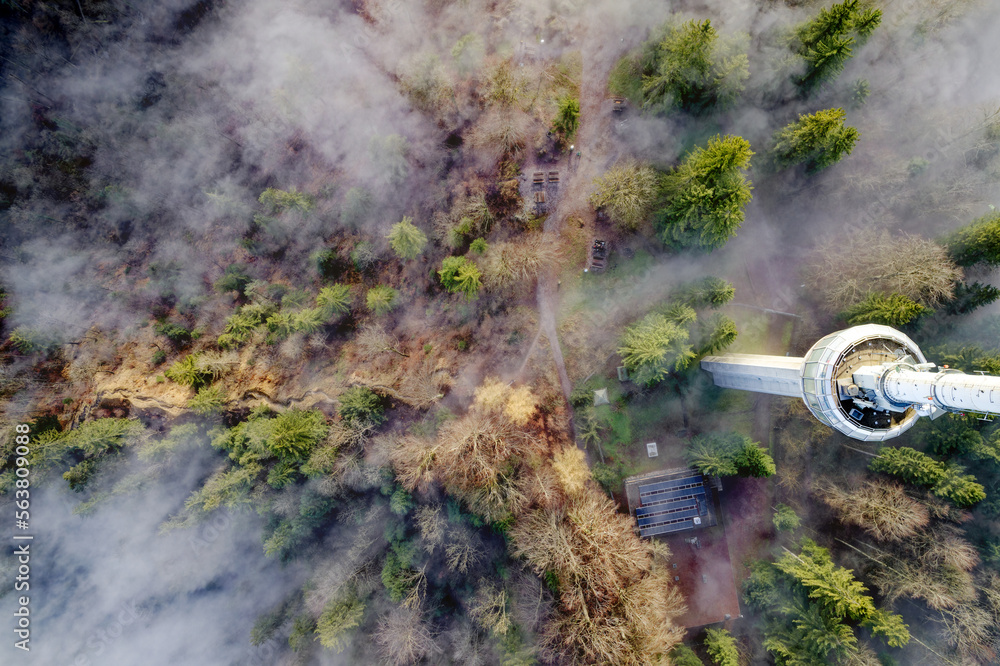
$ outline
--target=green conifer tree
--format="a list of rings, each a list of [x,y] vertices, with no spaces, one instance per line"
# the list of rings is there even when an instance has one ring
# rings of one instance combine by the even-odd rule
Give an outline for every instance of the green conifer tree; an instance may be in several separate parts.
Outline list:
[[[863,44],[880,24],[882,16],[881,11],[860,0],[846,0],[822,10],[813,20],[801,26],[795,33],[794,49],[805,61],[806,69],[798,81],[801,88],[807,92],[836,77],[844,68],[846,62],[853,54],[851,47],[856,44]]]
[[[702,112],[713,108],[730,104],[738,98],[749,75],[748,56],[738,51],[735,40],[720,40],[719,35],[709,20],[692,21],[678,25],[667,24],[662,30],[662,36],[656,48],[654,66],[644,73],[642,80],[643,107],[648,109],[663,110],[678,108],[694,112]]]
[[[625,330],[618,351],[629,374],[637,383],[651,385],[663,380],[670,372],[684,370],[694,358],[694,354],[688,342],[689,334],[687,330],[673,321],[663,314],[651,313]]]
[[[417,227],[413,223],[410,217],[404,216],[400,222],[393,225],[387,237],[393,250],[400,258],[410,260],[414,259],[421,254],[427,242],[427,236]]]
[[[705,644],[707,653],[715,666],[739,666],[739,654],[737,648],[736,640],[727,630],[710,628],[706,630],[706,635]]]
[[[366,297],[367,308],[373,313],[378,316],[386,314],[392,310],[397,304],[397,291],[388,285],[377,285],[368,291]]]
[[[866,298],[845,311],[841,316],[849,325],[854,326],[870,323],[899,327],[906,325],[918,318],[932,312],[929,308],[915,302],[907,296],[895,293],[888,296],[872,292]]]
[[[995,211],[974,220],[969,224],[959,229],[945,239],[945,244],[954,262],[961,266],[971,266],[977,264],[983,264],[987,266],[995,266],[1000,265],[1000,211]]]
[[[728,136],[711,138],[705,147],[698,147],[689,153],[677,168],[662,177],[655,217],[661,238],[666,245],[714,249],[720,247],[736,234],[745,217],[744,208],[752,198],[751,187],[743,172],[748,166],[753,153],[748,142],[740,136]]]
[[[833,108],[799,116],[798,120],[789,124],[774,134],[773,152],[776,163],[780,166],[789,166],[795,164],[804,164],[807,172],[812,173],[825,169],[850,154],[860,134],[856,128],[844,125],[846,114],[843,108]]]

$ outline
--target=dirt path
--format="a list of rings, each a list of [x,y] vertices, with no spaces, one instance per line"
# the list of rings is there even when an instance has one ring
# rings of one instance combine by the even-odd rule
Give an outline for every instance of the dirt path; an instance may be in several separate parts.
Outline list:
[[[544,224],[543,233],[553,236],[552,242],[556,243],[566,221],[570,216],[582,210],[588,210],[587,195],[592,180],[603,170],[605,160],[600,159],[602,148],[601,135],[607,133],[609,121],[602,112],[607,71],[599,62],[593,52],[584,51],[581,79],[581,106],[579,127],[574,142],[576,149],[560,160],[561,180],[561,191],[557,206],[551,211]],[[556,314],[559,308],[558,266],[553,266],[540,275],[536,291],[536,298],[539,315],[539,329],[528,352],[529,357],[534,350],[540,335],[544,333],[549,342],[567,407],[573,387],[567,372],[558,336]],[[589,31],[589,25],[582,28]]]

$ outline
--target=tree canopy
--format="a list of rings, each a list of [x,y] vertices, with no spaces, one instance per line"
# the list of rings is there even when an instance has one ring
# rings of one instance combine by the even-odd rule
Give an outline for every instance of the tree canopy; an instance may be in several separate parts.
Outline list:
[[[618,352],[622,357],[624,365],[635,382],[650,385],[663,380],[670,372],[684,370],[695,357],[691,347],[688,343],[689,335],[688,330],[664,314],[652,313],[626,329],[621,339]]]
[[[400,258],[410,260],[415,259],[423,250],[427,242],[427,236],[417,227],[413,223],[410,217],[404,216],[400,222],[393,225],[387,237],[393,250]]]
[[[971,475],[963,474],[963,470],[956,465],[942,463],[923,453],[909,447],[885,447],[879,450],[879,456],[868,465],[871,470],[890,474],[908,482],[928,487],[936,495],[952,502],[959,507],[971,507],[986,498],[985,488]]]
[[[661,178],[659,198],[656,205],[655,218],[662,241],[668,246],[693,247],[712,249],[720,247],[736,234],[745,217],[744,208],[752,198],[750,183],[744,174],[753,153],[748,142],[742,137],[727,135],[710,139],[705,147],[697,147],[686,156],[679,166]]]
[[[579,99],[572,96],[568,95],[561,98],[558,103],[558,109],[556,117],[553,121],[552,128],[559,136],[563,143],[570,141],[574,137],[579,125],[580,106]]]
[[[730,104],[738,98],[749,75],[748,59],[746,53],[741,52],[736,39],[722,39],[709,20],[692,20],[682,24],[668,24],[661,28],[661,35],[653,48],[654,55],[642,77],[643,108],[658,110],[676,108],[698,112]]]
[[[805,270],[807,285],[827,305],[837,311],[842,311],[867,298],[870,293],[889,294],[900,294],[926,307],[932,307],[953,298],[956,282],[962,278],[962,271],[953,263],[945,249],[938,243],[916,235],[902,234],[893,235],[886,231],[871,231],[866,229],[842,234],[823,243],[811,254]]]
[[[928,308],[916,302],[904,295],[896,293],[887,296],[877,293],[870,293],[865,299],[857,303],[843,312],[842,317],[849,325],[854,326],[871,323],[900,327],[905,325],[933,311]]]
[[[775,133],[772,151],[776,162],[780,166],[787,166],[795,164],[804,164],[807,172],[812,173],[826,168],[837,162],[844,156],[850,154],[860,134],[855,127],[845,127],[846,112],[841,108],[834,108],[801,115],[797,121],[791,123]]]
[[[953,261],[960,266],[971,266],[977,264],[992,266],[1000,265],[1000,211],[994,211],[975,220],[954,232],[946,238],[944,242]]]
[[[481,273],[477,265],[466,257],[448,256],[442,262],[442,266],[438,273],[442,286],[451,293],[463,293],[470,300],[476,296],[481,288]]]
[[[594,179],[595,190],[591,194],[589,200],[593,208],[603,208],[614,222],[624,229],[633,231],[648,216],[657,193],[657,174],[651,167],[634,162],[623,162],[613,166],[601,176]]]
[[[765,477],[773,475],[776,470],[774,462],[770,455],[749,437],[735,433],[714,433],[697,436],[691,441],[685,454],[690,465],[704,474],[710,476],[724,476]]]
[[[853,54],[851,47],[856,44],[863,44],[879,25],[882,17],[882,11],[871,7],[871,3],[858,0],[845,0],[821,11],[814,19],[796,29],[793,45],[794,49],[804,60],[805,68],[798,80],[799,86],[805,91],[811,91],[823,83],[832,80],[843,70],[846,62]]]

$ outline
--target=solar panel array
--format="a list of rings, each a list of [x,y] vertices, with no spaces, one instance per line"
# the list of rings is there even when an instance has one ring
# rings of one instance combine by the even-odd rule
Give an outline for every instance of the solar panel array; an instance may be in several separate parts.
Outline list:
[[[679,478],[639,486],[640,507],[635,511],[640,532],[640,536],[645,537],[681,531],[695,527],[694,518],[708,515],[708,503],[702,475],[693,473]]]

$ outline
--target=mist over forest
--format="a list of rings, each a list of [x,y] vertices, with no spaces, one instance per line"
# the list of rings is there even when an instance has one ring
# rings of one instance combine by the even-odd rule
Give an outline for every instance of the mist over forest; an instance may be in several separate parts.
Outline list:
[[[712,0],[707,1],[457,0],[263,1],[0,0],[0,522],[16,535],[15,514],[30,494],[31,590],[15,591],[18,542],[7,537],[0,564],[0,659],[5,664],[716,664],[996,664],[1000,659],[1000,428],[989,414],[961,413],[924,420],[889,442],[857,442],[817,422],[801,400],[717,388],[698,362],[727,352],[799,357],[832,331],[870,323],[894,326],[914,340],[931,362],[970,373],[1000,374],[1000,8],[983,0]],[[625,480],[686,466],[722,485],[716,504],[726,545],[716,561],[679,538],[640,537]],[[739,612],[698,621],[726,595],[721,586],[684,587],[676,566],[702,556],[703,581],[731,581]],[[30,595],[30,653],[12,631],[21,595]]]

